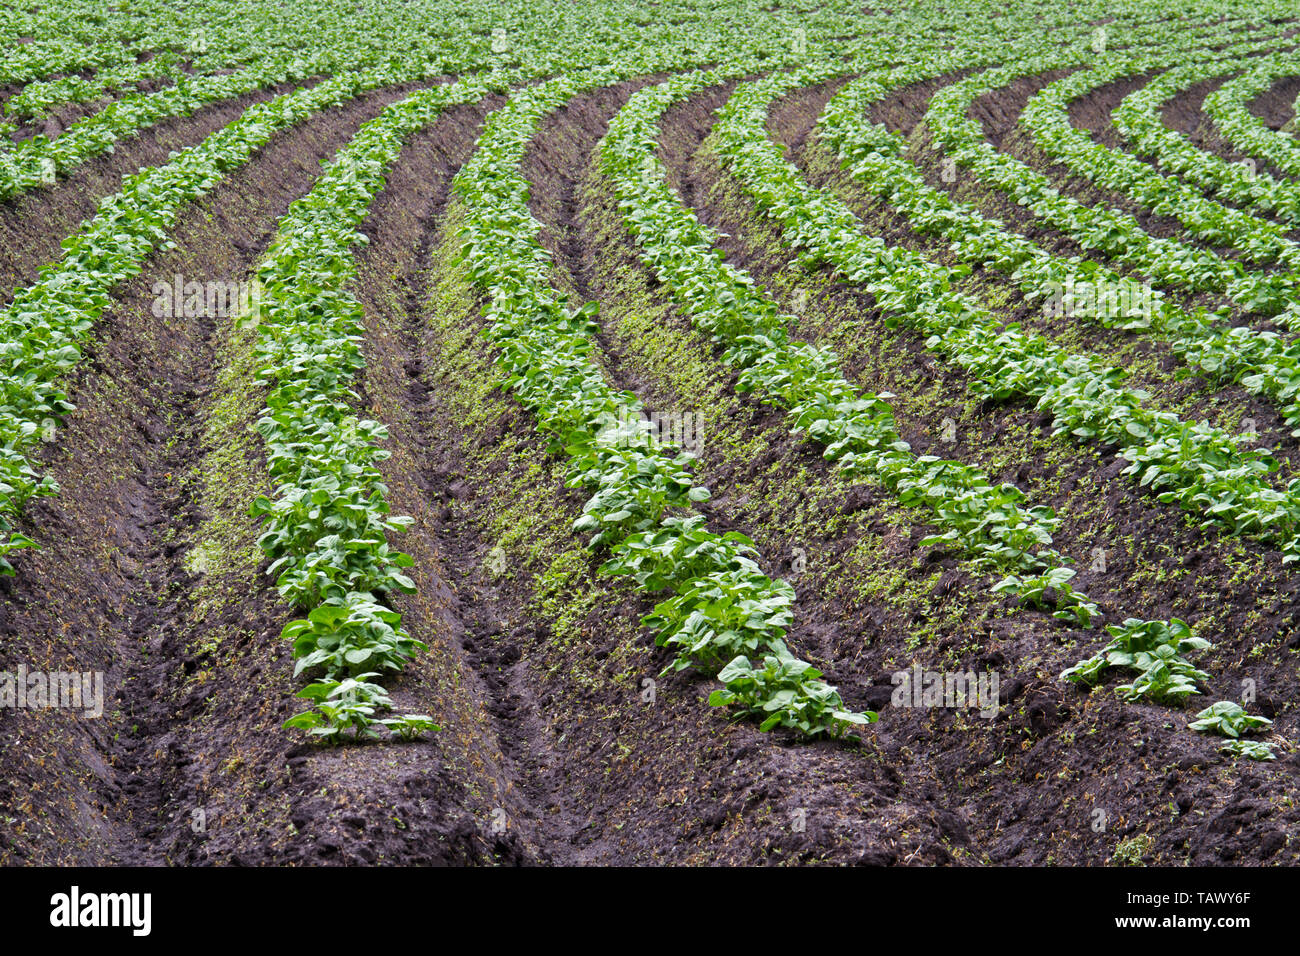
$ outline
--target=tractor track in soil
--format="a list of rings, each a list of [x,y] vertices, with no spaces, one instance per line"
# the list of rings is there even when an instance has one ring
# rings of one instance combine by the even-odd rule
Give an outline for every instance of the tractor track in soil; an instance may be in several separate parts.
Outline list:
[[[572,833],[580,826],[567,804],[562,777],[564,759],[548,741],[538,703],[517,649],[503,642],[501,632],[509,613],[506,596],[483,567],[492,549],[470,524],[454,521],[449,504],[474,494],[457,457],[457,426],[443,417],[440,396],[427,371],[427,359],[437,348],[427,333],[430,260],[441,244],[453,177],[472,154],[485,112],[503,102],[496,96],[490,102],[457,110],[403,150],[364,227],[372,240],[360,253],[357,289],[369,323],[368,360],[363,396],[390,428],[392,457],[382,465],[395,512],[414,516],[415,524],[397,543],[415,557],[416,594],[397,599],[408,627],[423,639],[435,638],[441,668],[460,674],[460,682],[440,681],[437,694],[421,706],[435,708],[445,729],[434,737],[435,746],[454,751],[457,765],[484,767],[494,798],[471,807],[481,832],[491,835],[494,811],[509,828],[483,858],[512,863],[569,863]]]

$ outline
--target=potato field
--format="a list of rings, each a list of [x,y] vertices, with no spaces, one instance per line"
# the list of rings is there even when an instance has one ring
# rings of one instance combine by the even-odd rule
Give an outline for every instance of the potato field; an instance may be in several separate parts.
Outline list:
[[[0,865],[498,865],[1285,866],[1300,863],[1300,12],[1290,1],[911,0],[882,6],[834,0],[61,0],[16,0],[0,11]]]

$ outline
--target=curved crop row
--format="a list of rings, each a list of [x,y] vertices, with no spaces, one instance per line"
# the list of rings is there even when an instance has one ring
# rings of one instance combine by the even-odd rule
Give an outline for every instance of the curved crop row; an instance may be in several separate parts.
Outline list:
[[[677,669],[693,666],[717,673],[725,688],[712,694],[709,702],[760,715],[764,731],[781,725],[807,734],[836,733],[876,717],[847,710],[836,690],[820,680],[820,672],[792,655],[783,641],[794,595],[789,585],[761,573],[746,539],[707,531],[699,517],[684,518],[671,513],[709,496],[684,470],[691,456],[673,453],[637,426],[640,405],[634,396],[611,389],[590,359],[593,305],[571,310],[548,284],[552,262],[538,241],[539,226],[527,207],[528,187],[518,167],[541,118],[579,92],[659,69],[668,62],[647,56],[614,68],[573,74],[515,94],[508,105],[488,117],[475,155],[456,177],[454,189],[464,210],[462,257],[469,278],[487,298],[488,333],[499,348],[505,384],[537,418],[540,427],[563,441],[569,456],[570,486],[593,490],[574,529],[592,533],[591,546],[608,546],[611,553],[605,572],[631,575],[648,591],[671,589],[674,595],[658,604],[644,622],[658,630],[658,644],[672,648]]]
[[[1267,396],[1277,404],[1285,420],[1300,434],[1300,345],[1269,331],[1258,331],[1248,326],[1225,327],[1218,317],[1201,308],[1190,312],[1178,308],[1158,289],[1142,289],[1137,282],[1094,262],[1050,254],[1033,241],[1004,227],[1001,222],[984,217],[975,206],[955,200],[948,192],[930,186],[920,171],[903,157],[908,143],[881,124],[870,124],[864,119],[870,106],[926,69],[908,66],[886,74],[867,76],[846,84],[828,103],[818,123],[819,136],[832,148],[853,179],[903,214],[919,233],[943,236],[951,241],[950,249],[962,260],[1007,272],[1029,300],[1036,301],[1068,289],[1076,302],[1060,302],[1080,317],[1106,327],[1161,335],[1184,361],[1217,381],[1239,382],[1249,391]],[[1100,289],[1114,291],[1114,307],[1072,308]]]
[[[1300,246],[1285,235],[1287,227],[1205,197],[1196,189],[1178,179],[1162,173],[1132,155],[1094,141],[1088,131],[1075,128],[1068,117],[1068,104],[1102,85],[1146,73],[1169,64],[1168,57],[1128,58],[1089,70],[1079,71],[1052,83],[1029,99],[1020,118],[1020,126],[1029,132],[1034,143],[1045,154],[1091,182],[1131,198],[1146,210],[1178,220],[1189,234],[1209,244],[1234,249],[1244,261],[1262,265],[1279,262],[1293,272],[1300,263]],[[1255,44],[1213,52],[1215,56],[1226,54],[1242,55]],[[1195,57],[1197,53],[1180,53],[1181,57]]]
[[[767,107],[781,93],[825,78],[826,68],[813,68],[803,73],[742,86],[720,112],[719,153],[763,214],[781,224],[789,246],[806,249],[806,260],[830,262],[845,278],[870,290],[888,321],[903,323],[927,335],[926,345],[971,373],[974,392],[984,398],[1030,397],[1055,417],[1055,434],[1116,445],[1129,464],[1125,471],[1156,492],[1160,501],[1174,504],[1229,533],[1255,535],[1279,547],[1287,560],[1300,559],[1300,479],[1291,480],[1284,492],[1273,489],[1264,478],[1278,467],[1264,452],[1239,447],[1240,439],[1206,423],[1188,424],[1172,413],[1143,407],[1144,395],[1123,385],[1123,373],[1090,356],[1063,352],[1041,336],[1001,323],[977,301],[950,288],[958,273],[864,233],[854,213],[832,195],[808,186],[763,133]]]
[[[1247,108],[1247,102],[1265,91],[1273,82],[1282,77],[1300,74],[1300,55],[1277,55],[1253,64],[1239,76],[1225,83],[1205,97],[1202,108],[1228,142],[1243,153],[1268,163],[1289,177],[1300,179],[1300,143],[1292,135],[1270,129],[1262,120]]]
[[[979,123],[966,114],[977,98],[1018,78],[1069,65],[1069,58],[1045,56],[1029,58],[979,73],[940,90],[932,97],[925,121],[935,143],[959,165],[971,171],[979,181],[1005,193],[1034,216],[1065,233],[1085,249],[1096,250],[1145,273],[1162,284],[1197,291],[1224,291],[1240,306],[1250,311],[1281,312],[1294,297],[1296,278],[1249,271],[1240,264],[1176,239],[1151,236],[1134,217],[1102,204],[1090,205],[1061,193],[1045,175],[999,150],[985,139]]]
[[[1260,212],[1274,215],[1292,225],[1300,225],[1300,186],[1290,180],[1275,178],[1266,171],[1253,169],[1240,162],[1231,162],[1195,146],[1187,137],[1164,124],[1160,111],[1173,98],[1197,83],[1240,70],[1240,61],[1222,61],[1179,65],[1161,73],[1147,84],[1125,97],[1112,115],[1115,130],[1131,145],[1137,155],[1150,157],[1160,165],[1209,194]]]
[[[177,155],[170,163],[127,177],[121,191],[100,201],[98,213],[63,243],[64,257],[42,270],[39,282],[17,291],[11,303],[0,312],[0,535],[0,573],[13,573],[5,555],[16,548],[31,546],[31,540],[12,531],[18,512],[31,496],[56,493],[54,481],[36,476],[26,457],[27,449],[51,433],[61,416],[72,409],[61,384],[70,369],[80,361],[82,344],[108,303],[111,288],[139,271],[147,254],[170,243],[166,230],[181,208],[211,190],[227,172],[246,163],[272,136],[325,109],[392,82],[392,74],[381,72],[346,74],[251,107],[239,119]]]
[[[370,679],[400,668],[422,644],[402,628],[400,615],[380,602],[385,592],[414,590],[414,584],[399,570],[412,564],[408,556],[390,549],[384,533],[406,529],[411,519],[390,516],[378,462],[388,455],[374,444],[388,435],[382,424],[356,416],[351,385],[363,365],[361,305],[345,287],[356,271],[349,249],[363,238],[356,231],[406,140],[452,105],[476,101],[508,80],[502,76],[425,89],[392,105],[363,125],[352,141],[337,154],[308,194],[292,204],[257,274],[260,283],[257,376],[271,386],[258,430],[265,440],[276,498],[258,497],[251,512],[267,519],[259,545],[268,553],[281,595],[308,614],[283,629],[297,656],[295,674],[320,669],[324,675],[300,693],[317,705],[286,722],[330,741],[351,728],[358,737],[375,736],[379,725],[407,737],[434,726],[423,714],[376,719],[375,715],[392,706],[385,689]]]
[[[1050,545],[1059,521],[1048,507],[1026,507],[1024,494],[1012,484],[995,485],[977,469],[960,462],[913,454],[896,429],[892,409],[884,397],[858,391],[842,374],[834,351],[790,339],[789,320],[747,274],[724,261],[715,233],[702,225],[666,182],[664,169],[655,155],[658,120],[666,109],[708,86],[720,84],[738,74],[732,70],[686,74],[635,94],[611,125],[601,148],[601,170],[612,181],[625,223],[642,256],[691,321],[727,348],[723,361],[741,370],[737,387],[786,410],[793,429],[826,446],[825,456],[851,475],[869,475],[882,482],[907,506],[923,508],[940,533],[924,540],[922,546],[938,545],[964,554],[976,569],[1011,574],[994,589],[1027,597],[1050,588],[1056,593],[1056,617],[1088,627],[1097,607],[1067,583],[1074,572]]]

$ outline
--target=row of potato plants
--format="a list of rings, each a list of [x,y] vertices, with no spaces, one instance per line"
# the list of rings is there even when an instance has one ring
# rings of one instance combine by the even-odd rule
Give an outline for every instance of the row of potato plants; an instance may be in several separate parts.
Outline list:
[[[1129,153],[1095,141],[1088,130],[1074,127],[1067,112],[1071,102],[1106,84],[1143,75],[1169,65],[1169,55],[1115,58],[1092,69],[1078,71],[1052,83],[1028,99],[1019,121],[1040,151],[1086,180],[1127,197],[1152,213],[1177,219],[1188,234],[1212,246],[1232,249],[1245,262],[1261,265],[1280,263],[1293,273],[1300,261],[1300,246],[1285,235],[1289,227],[1205,197],[1194,186],[1163,173]],[[1224,55],[1241,56],[1262,46],[1257,41],[1220,50],[1180,51],[1175,55],[1181,59]]]
[[[98,112],[75,123],[55,139],[39,134],[0,152],[0,200],[53,182],[54,178],[113,148],[118,141],[171,117],[189,115],[202,107],[286,82],[298,82],[319,72],[313,65],[293,58],[226,75],[182,77],[176,84],[154,93],[137,93],[122,97]]]
[[[568,454],[569,486],[592,491],[573,530],[590,534],[589,547],[609,549],[603,573],[630,576],[647,592],[672,591],[643,621],[675,656],[668,669],[695,668],[716,674],[724,688],[710,695],[710,703],[758,716],[762,730],[784,727],[806,734],[837,734],[875,719],[876,714],[851,711],[816,668],[792,655],[783,638],[792,620],[793,588],[761,572],[751,541],[736,533],[720,535],[706,528],[701,516],[682,512],[710,495],[687,471],[692,455],[663,444],[637,425],[642,407],[634,395],[611,388],[592,359],[595,304],[573,309],[549,283],[554,264],[538,239],[540,226],[528,210],[529,187],[519,170],[524,153],[542,118],[581,92],[683,62],[686,57],[662,58],[647,51],[615,67],[575,73],[515,93],[508,104],[487,118],[475,154],[456,177],[454,191],[463,210],[459,263],[486,301],[487,333],[498,348],[504,384]]]
[[[1217,130],[1234,148],[1271,166],[1290,178],[1300,178],[1300,144],[1291,133],[1272,129],[1248,107],[1249,102],[1267,90],[1279,79],[1300,74],[1300,56],[1293,53],[1278,53],[1244,65],[1243,72],[1206,95],[1202,108]]]
[[[502,76],[425,89],[387,107],[338,152],[309,192],[291,205],[256,275],[260,284],[256,354],[258,379],[270,387],[258,429],[266,445],[275,497],[259,496],[251,512],[266,519],[259,544],[269,556],[280,594],[307,615],[286,625],[282,634],[293,646],[296,676],[306,671],[320,676],[299,693],[314,705],[285,723],[334,743],[350,730],[359,738],[379,736],[382,728],[409,738],[436,726],[427,715],[377,716],[393,707],[389,694],[376,678],[400,669],[423,644],[402,627],[400,614],[384,603],[390,592],[412,592],[415,584],[400,570],[411,565],[410,556],[390,548],[385,534],[408,528],[411,518],[391,516],[378,463],[389,455],[376,444],[388,436],[383,424],[356,415],[353,384],[364,365],[362,307],[347,286],[356,274],[351,248],[364,238],[357,230],[407,139],[454,105],[476,101],[509,81]]]
[[[715,232],[700,223],[667,183],[663,165],[656,156],[657,124],[664,111],[701,90],[743,74],[743,67],[683,75],[636,93],[612,123],[601,147],[601,170],[612,182],[624,221],[644,260],[691,321],[726,349],[722,360],[740,370],[737,388],[787,410],[792,429],[825,446],[825,455],[849,476],[868,476],[884,484],[907,506],[926,509],[928,521],[940,531],[921,543],[962,553],[976,570],[1006,574],[995,589],[1038,601],[1051,588],[1056,617],[1087,628],[1097,614],[1096,605],[1067,583],[1075,573],[1051,544],[1059,520],[1047,506],[1028,506],[1023,492],[1011,484],[996,484],[973,466],[931,455],[916,456],[898,432],[888,396],[859,391],[842,375],[835,351],[792,339],[789,319],[745,272],[724,261]]]
[[[950,275],[916,255],[864,234],[852,213],[832,196],[808,186],[763,133],[767,109],[777,96],[801,86],[821,82],[837,68],[831,65],[740,86],[720,112],[716,131],[720,156],[753,199],[759,212],[778,222],[790,246],[804,249],[804,262],[810,265],[826,260],[847,279],[871,290],[888,323],[904,323],[929,334],[926,345],[976,373],[976,392],[993,397],[1008,397],[1021,391],[1038,375],[1051,379],[1046,393],[1076,399],[1105,394],[1110,387],[1082,357],[1068,357],[1065,361],[1038,338],[999,325],[975,302],[950,289]],[[1139,696],[1156,696],[1165,689],[1162,679],[1139,682]],[[1120,624],[1121,631],[1138,625],[1173,626],[1161,621]],[[1058,430],[1070,428],[1058,422]]]
[[[312,30],[296,33],[288,27],[283,9],[266,5],[237,11],[220,0],[190,4],[182,16],[162,3],[132,1],[126,21],[103,16],[103,8],[79,11],[72,5],[61,5],[56,25],[31,23],[22,29],[39,37],[23,51],[43,42],[53,25],[64,36],[77,35],[94,54],[95,66],[69,69],[70,64],[40,71],[50,79],[31,79],[4,102],[4,115],[30,121],[42,118],[67,105],[92,102],[112,94],[128,91],[147,81],[176,81],[185,76],[246,67],[275,57],[286,61],[308,56],[308,49],[344,45],[346,37],[329,16],[324,4],[313,11]],[[352,62],[353,69],[365,65],[359,60]]]
[[[1102,203],[1089,204],[1062,193],[1048,176],[998,149],[985,139],[980,123],[967,114],[977,99],[1022,78],[1074,65],[1082,58],[1052,53],[1022,58],[958,81],[937,91],[930,102],[924,122],[935,144],[959,166],[970,171],[978,182],[1004,193],[1039,220],[1061,231],[1086,250],[1098,251],[1164,285],[1196,292],[1224,292],[1242,309],[1272,314],[1283,312],[1295,297],[1296,277],[1248,269],[1240,263],[1175,238],[1157,237],[1147,232],[1134,216]]]
[[[1173,100],[1196,84],[1239,71],[1242,65],[1239,59],[1177,65],[1160,73],[1149,82],[1126,96],[1112,114],[1114,128],[1137,155],[1153,159],[1159,165],[1217,198],[1276,217],[1293,226],[1300,225],[1300,186],[1288,179],[1275,177],[1266,170],[1256,168],[1254,163],[1231,162],[1211,152],[1198,148],[1184,134],[1165,125],[1161,112]]]
[[[1300,345],[1272,331],[1226,325],[1218,315],[1203,308],[1186,311],[1170,301],[1160,289],[1142,289],[1138,282],[1091,260],[1053,255],[1028,238],[1005,228],[1000,221],[986,218],[976,206],[956,200],[949,192],[930,186],[918,168],[904,157],[909,144],[898,134],[865,119],[870,109],[899,87],[926,77],[938,64],[912,65],[851,80],[831,98],[818,121],[818,134],[856,181],[903,214],[918,232],[950,239],[950,249],[963,261],[1007,272],[1028,300],[1037,301],[1053,290],[1080,283],[1115,291],[1116,299],[1141,304],[1141,308],[1089,308],[1077,310],[1080,317],[1108,328],[1162,335],[1181,359],[1216,381],[1239,383],[1252,393],[1265,395],[1277,404],[1285,421],[1300,434]]]
[[[251,107],[238,119],[166,163],[126,178],[120,191],[100,201],[96,215],[62,243],[63,258],[41,269],[38,282],[16,291],[9,305],[0,311],[0,525],[0,573],[14,573],[6,555],[33,542],[13,529],[20,511],[30,497],[57,493],[57,485],[50,478],[37,476],[27,454],[43,439],[51,440],[60,420],[73,408],[64,389],[65,376],[81,361],[83,345],[118,284],[141,271],[144,260],[155,250],[172,246],[167,230],[183,207],[209,192],[230,172],[243,165],[276,134],[370,90],[407,78],[387,70],[346,74]]]
[[[1128,464],[1125,470],[1165,503],[1175,503],[1206,525],[1220,525],[1227,533],[1254,535],[1280,548],[1286,561],[1300,559],[1300,479],[1293,479],[1282,492],[1271,487],[1266,477],[1278,468],[1276,461],[1260,449],[1242,448],[1245,439],[1204,423],[1186,423],[1171,412],[1144,407],[1145,393],[1125,386],[1123,372],[1088,354],[1068,354],[1040,335],[1000,321],[975,299],[951,288],[965,271],[935,264],[922,255],[865,234],[853,212],[829,192],[812,188],[761,133],[769,104],[783,92],[834,76],[835,66],[820,66],[740,87],[719,115],[719,153],[764,215],[780,223],[790,245],[806,249],[805,258],[828,262],[850,281],[868,287],[889,322],[904,324],[928,336],[925,345],[971,373],[973,392],[985,399],[1029,398],[1054,416],[1054,434],[1115,446]]]
[[[926,345],[948,354],[964,365],[990,340],[980,330],[978,306],[969,301],[962,302],[920,257],[900,255],[879,240],[864,236],[850,212],[832,198],[805,185],[777,147],[765,138],[763,125],[769,105],[785,91],[823,81],[839,67],[831,65],[740,86],[719,113],[719,152],[761,211],[781,224],[790,246],[806,249],[805,262],[829,261],[848,279],[867,285],[889,321],[902,321],[933,333]],[[1176,705],[1201,692],[1198,685],[1209,678],[1184,655],[1211,647],[1179,619],[1149,621],[1131,618],[1107,628],[1113,640],[1096,656],[1062,673],[1064,679],[1094,686],[1109,668],[1133,671],[1134,679],[1116,689],[1122,697]],[[1272,759],[1268,746],[1233,750],[1256,759]],[[963,323],[976,334],[964,342],[952,335]],[[913,294],[914,289],[930,293],[934,300]],[[995,344],[989,358],[1001,351]]]
[[[43,440],[53,440],[63,416],[73,408],[62,385],[68,373],[80,362],[83,346],[118,283],[140,272],[145,258],[156,249],[170,247],[168,228],[185,205],[210,192],[227,174],[248,162],[273,137],[324,110],[344,103],[364,93],[446,71],[452,64],[437,64],[424,51],[407,60],[396,57],[374,68],[342,74],[250,107],[238,119],[198,143],[175,154],[168,163],[125,178],[120,191],[99,201],[97,214],[61,243],[64,255],[41,270],[38,282],[17,290],[0,315],[0,574],[13,574],[10,554],[35,543],[17,529],[20,512],[31,497],[55,494],[59,487],[50,477],[38,475],[29,459],[30,450]],[[554,72],[577,60],[598,61],[616,48],[590,38],[591,19],[574,17],[558,29],[564,42],[555,48],[534,42],[531,53],[519,58],[527,62],[526,75],[537,76]]]

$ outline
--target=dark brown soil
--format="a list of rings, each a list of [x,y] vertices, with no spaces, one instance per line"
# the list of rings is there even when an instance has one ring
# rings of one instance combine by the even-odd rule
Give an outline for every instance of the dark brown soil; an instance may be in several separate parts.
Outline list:
[[[999,191],[981,184],[968,171],[957,168],[955,182],[945,182],[943,175],[944,154],[934,146],[924,119],[931,96],[940,87],[961,78],[966,74],[953,74],[903,88],[873,107],[869,117],[909,139],[912,148],[909,158],[923,173],[931,186],[950,192],[958,199],[977,205],[986,216],[995,218],[1054,254],[1066,257],[1098,258],[1099,252],[1085,250],[1066,234],[1042,222]],[[996,146],[1009,137],[1013,140],[1021,134],[1014,127],[1020,112],[1003,110],[987,96],[977,100],[971,114],[981,119],[987,136]],[[1213,296],[1179,297],[1168,289],[1166,292],[1191,305],[1219,305],[1222,298]],[[1020,106],[1034,90],[1065,74],[1061,72],[1044,74],[1043,82],[1017,97]],[[1109,266],[1122,274],[1138,275],[1120,263],[1110,262]]]
[[[1185,417],[1197,420],[1204,417],[1235,431],[1240,421],[1225,410],[1241,408],[1240,416],[1254,419],[1263,444],[1276,450],[1292,472],[1300,463],[1297,444],[1275,406],[1233,384],[1216,389],[1199,377],[1182,375],[1182,363],[1166,344],[1154,338],[1088,325],[1084,331],[1070,318],[1052,318],[1024,302],[1020,292],[1003,273],[978,268],[969,284],[970,290],[983,299],[998,303],[1008,319],[1045,335],[1066,349],[1113,355],[1115,363],[1130,370],[1132,384],[1151,393],[1156,404],[1179,409]],[[941,155],[929,143],[921,123],[931,90],[908,88],[893,99],[880,103],[871,118],[912,136],[909,157],[932,187],[945,190],[1059,256],[1087,256],[1083,250],[1059,232],[1042,226],[1003,194],[980,186],[971,175],[959,169],[954,183],[944,181]],[[935,261],[954,264],[945,242],[919,237],[904,219],[874,199],[865,199],[845,174],[830,175],[828,154],[807,148],[808,132],[833,90],[833,84],[801,91],[777,102],[769,127],[789,146],[814,184],[834,188],[859,216],[867,218],[895,244],[919,249]],[[1191,300],[1165,291],[1174,302],[1205,304],[1209,297]],[[819,157],[817,164],[804,161],[807,155]]]
[[[1263,120],[1271,129],[1278,130],[1293,118],[1295,98],[1300,94],[1300,77],[1291,76],[1279,79],[1267,90],[1247,104],[1248,108]]]
[[[1050,179],[1056,188],[1086,204],[1093,205],[1102,203],[1133,216],[1147,233],[1162,238],[1176,238],[1194,247],[1211,248],[1187,235],[1178,219],[1149,213],[1135,201],[1120,193],[1099,187],[1062,164],[1050,161],[1033,143],[1031,135],[1018,124],[1028,99],[1054,81],[1073,71],[1061,70],[1017,79],[976,99],[970,110],[970,115],[981,122],[986,138],[1000,150],[1030,165]],[[1098,111],[1088,105],[1089,97],[1084,97],[1076,106],[1076,115],[1092,118]],[[1211,249],[1222,257],[1228,250]],[[1138,82],[1128,81],[1129,89],[1136,88]]]
[[[1131,77],[1105,84],[1096,88],[1089,94],[1071,101],[1067,108],[1070,121],[1075,128],[1088,131],[1096,141],[1112,149],[1123,149],[1123,143],[1114,128],[1111,115],[1129,93],[1145,85],[1157,73],[1153,72],[1135,77]]]
[[[693,672],[661,674],[669,657],[638,622],[656,600],[597,572],[601,562],[571,530],[586,496],[566,486],[565,458],[498,381],[477,301],[458,282],[452,177],[469,156],[490,102],[453,110],[407,145],[365,221],[353,290],[365,309],[367,363],[358,408],[389,424],[388,501],[416,524],[392,543],[413,555],[417,593],[392,601],[428,649],[389,684],[400,710],[432,713],[443,729],[416,743],[314,748],[280,726],[294,706],[291,654],[279,631],[293,617],[247,547],[258,532],[247,499],[267,485],[259,439],[248,431],[262,404],[248,377],[249,335],[220,320],[156,320],[150,285],[175,275],[234,280],[251,275],[285,210],[361,123],[402,91],[370,95],[283,134],[176,223],[177,245],[120,290],[71,389],[78,407],[44,455],[64,494],[31,507],[26,524],[44,550],[19,556],[19,577],[0,582],[0,669],[105,669],[111,702],[103,719],[0,710],[0,808],[0,863],[258,864],[848,863],[852,864],[1107,863],[1130,851],[1155,864],[1300,861],[1297,753],[1269,765],[1228,762],[1172,708],[1120,703],[1111,684],[1085,696],[1055,678],[1104,639],[1002,601],[951,555],[919,543],[929,531],[873,482],[844,483],[813,444],[791,436],[783,413],[735,392],[735,377],[641,265],[594,158],[610,117],[646,79],[579,97],[543,122],[523,164],[559,289],[601,305],[596,357],[612,382],[662,409],[707,408],[710,432],[694,473],[716,493],[701,509],[713,528],[751,534],[769,572],[794,579],[798,596],[790,646],[825,670],[850,704],[882,711],[858,739],[805,742],[706,706],[713,679]],[[836,347],[847,375],[868,389],[895,392],[900,428],[914,449],[974,462],[1063,514],[1057,546],[1081,561],[1078,581],[1110,617],[1182,615],[1209,628],[1207,701],[1237,697],[1249,678],[1282,740],[1300,732],[1292,655],[1300,651],[1293,580],[1274,553],[1199,530],[1137,490],[1107,449],[1080,449],[1047,438],[1050,421],[1026,406],[972,403],[964,376],[936,360],[910,332],[885,328],[869,295],[800,268],[749,210],[708,149],[706,133],[729,89],[710,90],[668,114],[661,149],[675,186],[723,238],[723,249],[798,314],[798,334]],[[960,710],[891,708],[891,674],[915,664],[938,670],[997,669],[1002,711],[990,721]],[[772,113],[773,134],[816,183],[853,195],[808,134],[834,83],[783,99]],[[21,282],[43,254],[114,173],[89,177],[8,266]],[[858,198],[854,210],[891,242],[943,256],[942,245],[918,239],[896,215]],[[882,109],[909,134],[929,94],[917,86]],[[937,439],[945,416],[959,423],[955,447]],[[1105,572],[1087,566],[1094,547],[1109,550]],[[173,134],[193,142],[202,130],[181,124]],[[811,308],[793,306],[796,291],[811,292]]]
[[[173,85],[172,79],[149,78],[141,81],[128,90],[112,90],[93,100],[78,102],[66,103],[54,108],[46,115],[38,119],[34,118],[19,124],[10,136],[14,142],[21,142],[41,133],[52,140],[60,135],[76,122],[94,114],[126,95],[155,92]]]

